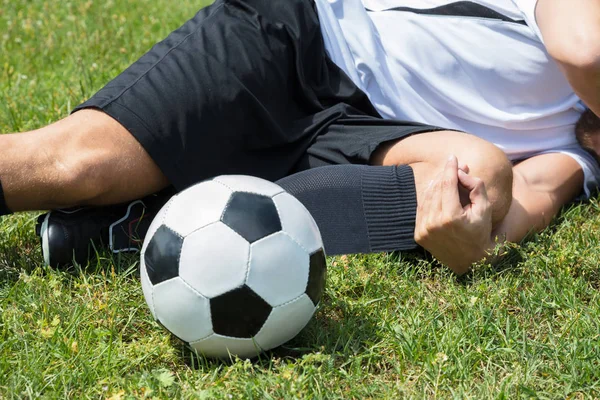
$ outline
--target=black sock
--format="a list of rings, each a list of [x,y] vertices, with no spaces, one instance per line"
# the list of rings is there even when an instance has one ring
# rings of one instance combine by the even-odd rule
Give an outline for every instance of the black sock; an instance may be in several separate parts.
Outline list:
[[[0,216],[5,215],[7,215],[12,213],[7,206],[5,200],[1,182],[0,183]]]
[[[304,204],[316,221],[321,233],[327,255],[392,251],[413,249],[417,246],[414,240],[414,231],[417,205],[413,169],[405,165],[388,167],[357,165],[335,165],[303,171],[277,181],[278,184]]]

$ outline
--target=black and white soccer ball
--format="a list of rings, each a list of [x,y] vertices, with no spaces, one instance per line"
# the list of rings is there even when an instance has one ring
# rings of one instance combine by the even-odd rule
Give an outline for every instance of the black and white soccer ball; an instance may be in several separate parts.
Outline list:
[[[310,320],[322,296],[326,277],[326,262],[319,230],[311,215],[299,201],[275,184],[255,177],[235,175],[223,175],[191,187],[173,197],[160,211],[152,222],[143,245],[141,255],[141,279],[144,296],[155,319],[174,335],[204,356],[221,358],[231,355],[250,357],[283,344],[298,334]]]

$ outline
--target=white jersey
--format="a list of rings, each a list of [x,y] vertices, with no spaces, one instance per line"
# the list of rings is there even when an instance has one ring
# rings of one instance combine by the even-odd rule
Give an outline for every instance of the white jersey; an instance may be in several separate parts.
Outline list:
[[[326,48],[330,56],[368,96],[383,118],[414,121],[472,133],[499,146],[514,161],[549,152],[558,152],[570,155],[582,166],[585,176],[585,191],[588,196],[600,180],[600,169],[594,159],[577,144],[573,128],[585,107],[573,91],[565,77],[546,51],[534,15],[536,0],[486,0],[464,1],[440,0],[316,0]]]

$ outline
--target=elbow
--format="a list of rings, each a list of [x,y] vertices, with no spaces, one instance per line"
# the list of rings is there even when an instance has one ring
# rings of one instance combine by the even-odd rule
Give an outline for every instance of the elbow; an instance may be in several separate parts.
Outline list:
[[[599,44],[583,48],[575,54],[571,55],[567,62],[563,63],[568,67],[584,72],[589,72],[596,73],[600,72],[600,42]]]
[[[564,67],[584,71],[600,71],[600,28],[596,27],[590,27],[573,32],[567,37],[561,37],[553,40],[551,39],[545,44],[550,55]]]

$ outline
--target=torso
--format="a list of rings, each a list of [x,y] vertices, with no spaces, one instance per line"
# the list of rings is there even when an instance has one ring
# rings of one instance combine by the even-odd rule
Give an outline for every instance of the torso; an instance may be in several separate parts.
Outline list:
[[[316,0],[322,23],[326,47],[331,57],[368,96],[383,118],[411,120],[472,133],[497,145],[514,161],[550,149],[559,148],[576,144],[573,128],[583,109],[581,103],[534,31],[524,20],[521,10],[510,0],[478,0],[474,2],[455,2],[442,0]]]

